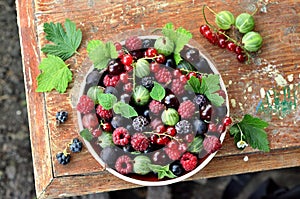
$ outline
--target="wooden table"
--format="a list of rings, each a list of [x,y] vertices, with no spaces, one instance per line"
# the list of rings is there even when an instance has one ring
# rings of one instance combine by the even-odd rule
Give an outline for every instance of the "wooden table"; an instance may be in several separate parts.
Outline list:
[[[38,68],[41,59],[45,56],[40,50],[45,43],[43,28],[44,22],[64,22],[66,18],[72,19],[83,32],[83,39],[82,44],[78,50],[80,54],[75,56],[68,60],[75,79],[79,77],[80,68],[87,58],[86,45],[88,40],[94,39],[109,40],[115,35],[129,29],[161,27],[168,22],[172,22],[176,27],[181,26],[191,31],[194,39],[198,42],[209,52],[222,76],[229,94],[230,108],[231,115],[239,117],[246,113],[254,114],[269,121],[270,125],[267,129],[271,152],[264,153],[248,148],[242,151],[236,149],[232,138],[227,134],[222,148],[214,159],[201,171],[191,179],[207,178],[259,171],[300,166],[300,110],[299,106],[300,86],[300,2],[291,0],[273,1],[257,1],[260,9],[254,16],[256,23],[255,29],[260,32],[264,39],[263,46],[254,63],[247,65],[238,63],[233,54],[210,44],[202,37],[198,31],[199,26],[205,23],[201,13],[203,2],[190,0],[170,1],[172,0],[158,1],[143,0],[137,1],[118,1],[107,1],[99,0],[17,0],[17,9],[28,107],[28,111],[36,190],[38,198],[60,197],[132,188],[138,186],[123,181],[106,172],[93,158],[85,148],[81,153],[74,155],[71,163],[65,166],[59,165],[55,158],[55,154],[62,150],[69,141],[78,135],[78,128],[76,115],[71,100],[72,83],[66,93],[60,94],[55,91],[48,93],[36,93]],[[229,10],[237,16],[241,12],[253,12],[253,4],[246,0],[236,1],[205,1],[214,11]],[[71,112],[69,121],[58,129],[55,125],[55,115],[57,111],[63,109]],[[257,112],[259,105],[266,105],[262,112]],[[274,98],[274,91],[279,94],[279,101]],[[213,16],[209,14],[208,21],[214,21]],[[249,160],[244,162],[244,156],[248,156]]]

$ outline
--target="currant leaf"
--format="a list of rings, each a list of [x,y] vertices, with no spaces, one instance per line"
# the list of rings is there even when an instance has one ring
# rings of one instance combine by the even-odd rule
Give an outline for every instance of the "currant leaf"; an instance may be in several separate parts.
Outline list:
[[[55,89],[60,93],[64,93],[68,87],[68,83],[72,81],[72,73],[68,67],[60,57],[52,55],[48,55],[48,57],[43,59],[40,64],[38,69],[42,70],[42,72],[37,78],[38,88],[37,86],[36,92],[48,92],[54,89]]]
[[[63,27],[61,23],[56,23],[56,24],[52,22],[44,24],[44,31],[46,34],[46,39],[54,43],[55,44],[46,44],[41,50],[45,53],[54,55],[59,57],[63,60],[65,60],[71,57],[76,51],[78,47],[79,47],[82,40],[82,33],[80,29],[76,30],[76,26],[74,22],[73,22],[68,19],[67,18],[64,24],[65,30]]]

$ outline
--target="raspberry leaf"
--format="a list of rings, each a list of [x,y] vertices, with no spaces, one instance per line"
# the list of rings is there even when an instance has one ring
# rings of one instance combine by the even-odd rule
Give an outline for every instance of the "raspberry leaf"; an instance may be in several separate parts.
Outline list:
[[[64,60],[68,59],[69,58],[75,53],[81,42],[82,38],[82,33],[80,29],[76,30],[76,26],[73,22],[68,19],[67,18],[64,24],[65,30],[63,28],[61,23],[58,23],[54,24],[53,22],[44,24],[44,31],[46,34],[46,39],[54,43],[55,44],[46,44],[41,50],[45,53],[54,55],[59,57]]]
[[[175,31],[174,27],[172,23],[168,23],[163,27],[162,31],[163,35],[167,37],[174,42],[175,46],[174,51],[174,59],[177,65],[179,64],[179,63],[182,59],[180,55],[180,52],[183,48],[185,44],[187,44],[192,37],[192,34],[184,28],[180,27],[176,30]]]
[[[102,69],[106,68],[109,61],[109,60],[114,59],[115,59],[118,57],[118,53],[113,43],[111,42],[103,43],[102,41],[98,40],[92,40],[88,42],[87,49],[88,54],[89,58],[93,61],[94,65],[94,67],[101,70]]]
[[[154,83],[154,87],[152,89],[150,93],[151,98],[155,100],[160,101],[164,98],[166,93],[165,94],[165,90],[162,85],[156,82],[152,82]]]
[[[221,89],[220,86],[220,82],[219,75],[215,74],[210,74],[207,76],[203,76],[202,78],[200,90],[200,93],[205,95],[211,102],[213,105],[217,106],[221,106],[224,102],[224,98],[222,97],[217,93],[216,92]]]
[[[93,139],[93,136],[91,132],[87,129],[83,129],[80,133],[81,137],[83,137],[85,140],[90,141]]]
[[[117,101],[116,95],[115,97],[114,95],[107,93],[99,93],[97,96],[98,103],[106,110],[109,110],[113,108],[113,106]]]
[[[195,93],[201,93],[201,87],[200,80],[197,78],[193,76],[191,76],[191,78],[187,81],[187,85],[190,86]],[[185,88],[188,89],[190,88]]]
[[[260,151],[268,152],[270,151],[269,144],[266,131],[264,130],[267,126],[268,128],[268,123],[258,118],[252,116],[248,114],[246,114],[241,122],[234,124],[230,129],[230,134],[234,136],[235,143],[236,143],[241,140],[246,141],[252,148],[262,150]]]
[[[134,108],[128,104],[127,104],[123,102],[120,101],[118,102],[113,105],[113,109],[116,114],[122,114],[120,115],[126,118],[130,118],[133,117],[138,116],[138,115]]]
[[[152,164],[149,164],[148,166],[150,169],[152,171],[158,175],[158,179],[163,179],[164,177],[173,178],[178,177],[176,176],[171,172],[169,168],[169,164],[164,166]]]
[[[63,93],[65,92],[67,87],[68,87],[68,83],[72,81],[72,73],[68,67],[61,58],[53,55],[48,55],[48,57],[43,59],[40,64],[38,69],[42,70],[42,72],[37,78],[38,88],[37,86],[36,92],[48,92],[54,89],[56,89],[59,93]]]

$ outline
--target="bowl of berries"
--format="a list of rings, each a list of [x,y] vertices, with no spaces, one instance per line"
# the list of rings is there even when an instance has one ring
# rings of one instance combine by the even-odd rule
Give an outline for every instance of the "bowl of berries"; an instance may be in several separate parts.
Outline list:
[[[90,59],[93,63],[86,75],[81,85],[81,90],[76,108],[80,133],[89,151],[94,157],[107,171],[124,180],[133,183],[146,186],[154,186],[170,184],[181,181],[195,174],[207,165],[221,147],[226,133],[226,128],[230,122],[227,95],[225,87],[221,77],[214,64],[201,46],[193,40],[190,32],[182,28],[175,29],[170,22],[161,30],[162,34],[151,34],[147,31],[141,30],[123,34],[120,40],[113,42],[109,41],[105,43],[99,40],[93,40],[88,43],[87,50]]]

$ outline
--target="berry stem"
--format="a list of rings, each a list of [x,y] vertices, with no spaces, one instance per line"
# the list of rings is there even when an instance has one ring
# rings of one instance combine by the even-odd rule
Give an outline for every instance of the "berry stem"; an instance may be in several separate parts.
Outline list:
[[[242,141],[242,138],[244,135],[238,123],[236,124],[241,134],[240,141]]]
[[[215,15],[217,15],[217,13],[212,9],[208,6],[206,6],[209,11]],[[205,6],[205,5],[204,4],[204,6]]]

